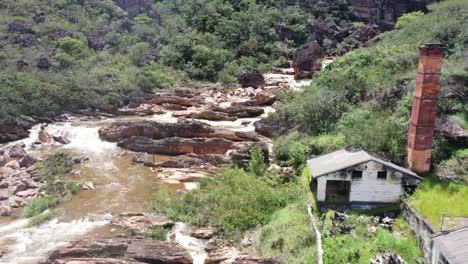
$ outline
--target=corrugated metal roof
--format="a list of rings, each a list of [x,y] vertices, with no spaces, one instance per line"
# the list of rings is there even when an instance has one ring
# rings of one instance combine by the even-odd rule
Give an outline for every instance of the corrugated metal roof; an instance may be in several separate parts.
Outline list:
[[[307,163],[313,177],[315,178],[334,172],[366,162],[370,161],[374,161],[379,163],[411,176],[421,179],[419,176],[410,170],[399,166],[375,156],[370,154],[363,150],[354,151],[352,150],[343,149],[333,152],[313,158],[307,161]]]
[[[452,264],[464,264],[468,263],[468,225],[463,227],[457,228],[447,233],[441,233],[433,237],[434,244],[439,247],[440,253]]]

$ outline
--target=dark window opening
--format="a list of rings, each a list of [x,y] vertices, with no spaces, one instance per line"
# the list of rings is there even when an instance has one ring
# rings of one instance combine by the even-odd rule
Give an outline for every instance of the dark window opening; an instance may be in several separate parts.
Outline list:
[[[352,171],[352,179],[354,180],[358,180],[362,179],[362,171]]]
[[[326,185],[326,202],[338,204],[342,204],[349,203],[350,187],[350,181],[349,181],[327,180]]]
[[[377,175],[377,179],[386,180],[387,178],[387,172],[385,171],[378,171]]]

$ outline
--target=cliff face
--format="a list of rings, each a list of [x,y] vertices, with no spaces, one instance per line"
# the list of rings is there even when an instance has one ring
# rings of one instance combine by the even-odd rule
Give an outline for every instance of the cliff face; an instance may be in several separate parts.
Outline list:
[[[398,18],[404,14],[409,12],[420,11],[427,11],[426,6],[432,0],[351,0],[353,14],[357,19],[365,22],[378,24],[383,30],[389,30],[393,28]]]

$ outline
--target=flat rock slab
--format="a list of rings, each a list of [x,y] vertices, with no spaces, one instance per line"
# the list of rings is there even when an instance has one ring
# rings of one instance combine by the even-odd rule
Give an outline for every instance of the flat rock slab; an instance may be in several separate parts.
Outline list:
[[[87,238],[80,240],[70,242],[65,246],[51,253],[46,263],[52,264],[59,263],[75,264],[76,263],[156,263],[167,264],[187,264],[192,263],[192,259],[186,250],[176,243],[161,241],[142,239],[110,238]],[[112,260],[114,262],[99,262],[101,256],[107,256],[104,260],[108,261]]]
[[[149,228],[157,226],[167,228],[174,226],[174,222],[166,218],[147,214],[143,213],[123,213],[111,219],[111,224],[117,226],[122,227],[128,230],[137,235],[141,235],[145,233]]]

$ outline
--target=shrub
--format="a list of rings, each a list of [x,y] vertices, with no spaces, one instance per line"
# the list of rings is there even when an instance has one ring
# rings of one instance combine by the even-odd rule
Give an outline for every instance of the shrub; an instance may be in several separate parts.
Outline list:
[[[24,207],[24,215],[29,218],[40,214],[46,210],[51,208],[55,206],[58,202],[58,199],[52,196],[46,196],[42,197],[39,197],[34,199]]]
[[[212,178],[203,179],[200,183],[200,188],[195,190],[178,196],[174,191],[163,185],[158,185],[154,192],[152,208],[161,212],[173,219],[199,225],[211,225],[221,227],[227,237],[237,237],[245,230],[267,222],[274,211],[297,199],[298,184],[294,183],[278,186],[274,188],[257,176],[246,172],[240,169],[232,168],[222,170]]]
[[[144,235],[147,238],[155,240],[162,240],[162,241],[167,239],[168,230],[163,227],[159,226],[154,226],[152,227],[151,227],[147,230],[146,231]]]
[[[66,36],[67,37],[62,38],[57,41],[57,46],[63,50],[68,54],[74,57],[80,57],[86,54],[87,52],[87,46],[85,42],[83,40],[70,37]]]
[[[34,216],[29,219],[28,224],[29,227],[36,226],[38,226],[45,222],[50,220],[56,217],[60,214],[61,210],[59,209],[53,209],[55,210],[50,210]]]
[[[326,153],[337,150],[346,146],[346,141],[345,137],[341,134],[323,134],[312,138],[309,145],[309,149],[311,154],[318,155],[325,153]]]
[[[258,176],[263,176],[266,170],[266,165],[264,159],[263,151],[262,151],[261,147],[257,146],[256,146],[250,150],[250,159],[248,167],[248,171]]]

